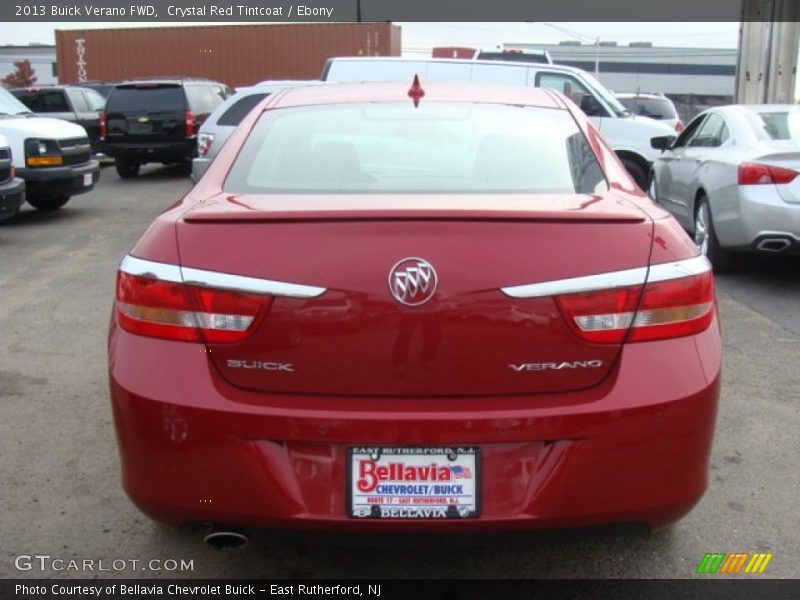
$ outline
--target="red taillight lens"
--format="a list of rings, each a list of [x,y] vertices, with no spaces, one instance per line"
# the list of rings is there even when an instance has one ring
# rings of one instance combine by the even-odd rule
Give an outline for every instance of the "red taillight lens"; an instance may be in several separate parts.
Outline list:
[[[185,128],[186,136],[195,136],[197,129],[195,116],[191,110],[187,110],[185,113]]]
[[[99,118],[100,122],[99,123],[99,135],[101,140],[105,140],[107,136],[107,115],[104,113],[100,113]]]
[[[614,343],[646,341],[679,337],[695,334],[705,330],[711,322],[714,314],[714,290],[712,273],[708,271],[697,275],[648,283],[642,288],[638,286],[572,294],[556,297],[556,301],[565,319],[576,334],[586,341],[598,343]]]
[[[738,185],[745,185],[774,184],[784,184],[793,181],[798,174],[795,170],[788,169],[767,165],[751,163],[743,163],[738,166]]]
[[[675,126],[675,128],[676,132],[680,133],[681,132],[685,129],[685,127],[684,123],[680,120],[679,119]]]
[[[244,339],[255,329],[259,317],[265,313],[272,301],[272,297],[224,290],[191,286],[118,272],[116,314],[119,325],[125,330],[145,336],[187,341],[216,343],[235,342]]]

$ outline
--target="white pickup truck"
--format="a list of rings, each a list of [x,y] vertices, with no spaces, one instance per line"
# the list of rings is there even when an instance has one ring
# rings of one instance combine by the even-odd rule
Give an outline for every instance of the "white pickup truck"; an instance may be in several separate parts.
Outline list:
[[[58,119],[35,117],[31,111],[4,89],[0,88],[0,136],[5,137],[10,153],[10,161],[18,177],[24,180],[25,198],[29,204],[40,210],[55,210],[64,206],[73,195],[91,191],[99,177],[99,163],[91,158],[91,149],[86,131],[81,126]],[[9,219],[19,210],[9,210]]]
[[[635,181],[643,190],[647,189],[651,164],[660,153],[649,145],[651,138],[676,134],[673,128],[652,119],[632,115],[602,84],[589,74],[579,69],[559,65],[487,60],[441,59],[411,59],[392,57],[340,57],[328,59],[320,79],[330,82],[368,82],[411,81],[417,74],[424,87],[424,81],[469,82],[544,87],[560,92],[577,104],[603,134]]]
[[[15,177],[15,169],[12,164],[11,150],[5,137],[0,134],[0,222],[13,218],[17,213],[23,201],[24,183],[20,178]]]

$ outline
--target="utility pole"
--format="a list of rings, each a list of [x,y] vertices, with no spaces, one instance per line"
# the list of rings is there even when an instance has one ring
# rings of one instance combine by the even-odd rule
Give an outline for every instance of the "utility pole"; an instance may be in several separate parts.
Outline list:
[[[595,40],[595,78],[599,78],[599,50],[600,38],[598,35]]]

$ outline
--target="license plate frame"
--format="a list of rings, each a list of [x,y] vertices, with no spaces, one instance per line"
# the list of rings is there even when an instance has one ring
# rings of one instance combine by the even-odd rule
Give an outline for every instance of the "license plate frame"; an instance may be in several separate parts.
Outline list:
[[[426,447],[419,446],[355,446],[347,448],[346,465],[346,515],[353,519],[394,520],[455,520],[480,518],[482,493],[481,485],[482,465],[480,448],[475,446]],[[387,477],[380,478],[377,470],[380,466],[386,468],[379,474]],[[373,464],[369,465],[360,466],[363,459]],[[359,482],[363,483],[365,489],[357,488]],[[443,469],[450,473],[446,479]],[[411,475],[420,479],[408,479]],[[424,470],[433,468],[437,471]]]

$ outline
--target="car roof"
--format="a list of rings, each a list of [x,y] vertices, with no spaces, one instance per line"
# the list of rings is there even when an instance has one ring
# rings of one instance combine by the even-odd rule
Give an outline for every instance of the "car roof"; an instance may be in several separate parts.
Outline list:
[[[466,83],[419,82],[425,94],[421,99],[421,103],[430,102],[463,102],[522,105],[549,108],[565,109],[566,105],[558,99],[557,94],[547,89],[512,85],[498,85]],[[371,83],[339,84],[288,88],[271,96],[272,100],[271,108],[282,108],[296,106],[349,103],[411,101],[408,94],[411,83]]]
[[[447,63],[466,64],[473,65],[478,64],[494,66],[503,65],[510,65],[519,68],[533,68],[541,70],[558,71],[574,73],[585,73],[585,70],[560,64],[516,61],[467,59],[449,58],[417,58],[395,57],[355,56],[346,56],[342,57],[333,57],[328,61],[369,62],[403,62],[412,63],[416,62],[435,63]]]
[[[80,84],[58,84],[48,85],[37,85],[25,86],[10,88],[9,91],[23,91],[32,92],[57,89],[79,88],[84,87]]]

